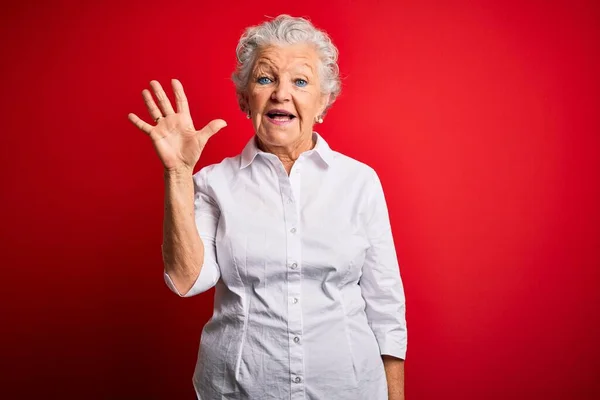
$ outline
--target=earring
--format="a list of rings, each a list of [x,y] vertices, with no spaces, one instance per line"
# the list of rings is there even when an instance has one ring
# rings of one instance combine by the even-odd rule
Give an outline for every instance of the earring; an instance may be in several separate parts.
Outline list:
[[[321,116],[317,116],[315,119],[316,122],[319,123],[323,123],[323,118]]]
[[[246,117],[248,118],[246,119],[249,119],[251,118],[251,114],[249,110]]]

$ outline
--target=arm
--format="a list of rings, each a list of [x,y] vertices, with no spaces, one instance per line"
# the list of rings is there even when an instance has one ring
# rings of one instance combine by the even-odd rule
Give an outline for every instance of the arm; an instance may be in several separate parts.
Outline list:
[[[382,355],[388,386],[388,400],[405,400],[404,389],[404,360],[386,355]]]
[[[191,171],[186,170],[174,172],[165,172],[165,209],[163,229],[163,241],[162,250],[164,265],[164,279],[171,290],[180,296],[187,297],[203,292],[214,286],[220,277],[219,269],[216,262],[214,237],[220,213],[218,209],[206,193],[205,176],[205,170],[201,170],[198,174],[192,175]]]
[[[165,271],[175,287],[181,293],[187,293],[192,286],[198,276],[202,266],[204,257],[204,246],[198,234],[194,221],[194,198],[192,172],[188,170],[165,172],[165,207],[163,227],[163,240],[162,251]]]
[[[162,252],[164,267],[164,279],[171,290],[181,296],[190,296],[214,286],[220,276],[214,255],[214,220],[219,218],[218,209],[210,204],[210,196],[196,189],[203,184],[195,186],[197,176],[191,173],[197,163],[208,140],[221,129],[227,125],[225,121],[218,119],[213,120],[200,130],[196,132],[191,118],[187,99],[180,81],[172,78],[171,82],[176,100],[177,112],[173,109],[172,104],[158,81],[152,80],[150,84],[158,101],[158,107],[149,89],[143,89],[142,95],[150,115],[156,125],[151,125],[132,113],[128,113],[128,119],[139,129],[149,136],[164,167],[165,189],[165,204]],[[202,177],[202,170],[198,175]]]
[[[360,282],[361,292],[366,304],[365,310],[369,324],[377,340],[383,360],[388,384],[389,400],[404,400],[404,362],[407,346],[407,331],[405,315],[405,297],[386,203],[382,186],[376,172],[372,171],[371,183],[368,192],[369,196],[366,227],[371,245],[367,252]]]

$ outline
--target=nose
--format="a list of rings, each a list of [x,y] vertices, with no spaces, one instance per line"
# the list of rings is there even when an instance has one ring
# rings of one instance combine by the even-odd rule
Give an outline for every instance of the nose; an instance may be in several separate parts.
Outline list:
[[[271,96],[271,100],[282,103],[291,99],[291,83],[286,80],[279,80],[273,90]]]

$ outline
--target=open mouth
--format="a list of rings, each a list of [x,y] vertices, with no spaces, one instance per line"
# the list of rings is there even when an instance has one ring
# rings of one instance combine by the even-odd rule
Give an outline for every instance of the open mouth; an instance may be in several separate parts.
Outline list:
[[[296,116],[291,113],[288,112],[283,110],[270,110],[266,115],[269,119],[275,122],[288,122],[296,118]]]

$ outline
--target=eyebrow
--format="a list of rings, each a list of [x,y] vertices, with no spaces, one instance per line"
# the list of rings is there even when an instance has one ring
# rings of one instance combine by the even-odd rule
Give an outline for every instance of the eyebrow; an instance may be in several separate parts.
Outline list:
[[[253,70],[253,73],[256,73],[259,69],[263,68],[267,68],[273,70],[277,70],[277,69],[273,63],[267,59],[258,59]],[[305,63],[300,64],[294,67],[296,68],[299,66],[303,67],[307,67],[314,76],[314,69],[309,63],[303,62]]]
[[[314,70],[312,66],[311,65],[307,63],[300,64],[303,66],[309,67],[308,68],[311,72],[312,73],[314,74]]]
[[[257,60],[257,61],[251,71],[251,75],[255,76],[261,73],[265,72],[265,70],[269,70],[269,72],[271,72],[275,70],[274,66],[269,62],[266,60]]]
[[[258,60],[255,64],[254,68],[255,70],[261,68],[269,68],[274,69],[274,67],[272,63],[267,61],[268,60]]]

